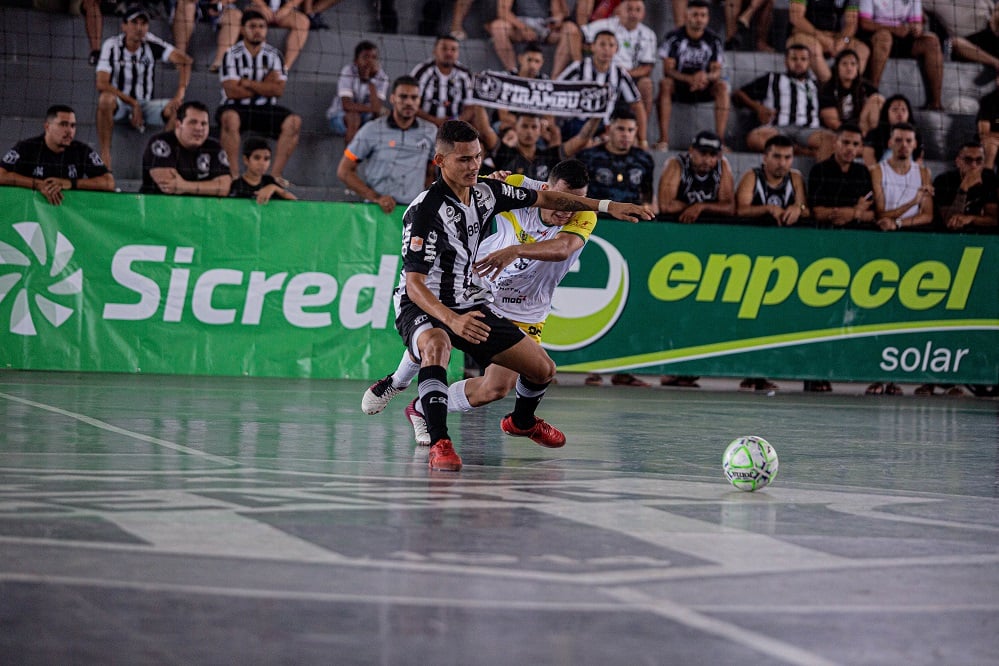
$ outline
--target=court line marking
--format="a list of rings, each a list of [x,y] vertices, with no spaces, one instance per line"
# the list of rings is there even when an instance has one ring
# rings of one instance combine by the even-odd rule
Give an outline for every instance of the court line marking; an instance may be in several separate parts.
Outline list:
[[[37,402],[6,393],[0,392],[0,398],[67,417],[99,429],[133,439],[204,459],[213,462],[230,467],[236,467],[240,465],[238,462],[165,440],[125,429],[95,418],[60,408],[55,406]]]

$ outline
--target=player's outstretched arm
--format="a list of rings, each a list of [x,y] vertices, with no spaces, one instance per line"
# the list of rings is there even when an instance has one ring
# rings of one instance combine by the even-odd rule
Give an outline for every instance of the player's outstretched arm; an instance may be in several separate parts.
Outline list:
[[[490,280],[495,279],[506,266],[521,258],[555,262],[567,260],[573,253],[582,248],[585,242],[581,237],[571,233],[559,233],[555,238],[534,243],[517,243],[492,252],[483,258],[475,262],[474,268],[478,275]]]
[[[547,209],[567,211],[595,211],[607,213],[620,220],[635,222],[642,220],[651,220],[656,215],[650,206],[616,202],[608,200],[599,200],[551,190],[540,190],[534,206]]]

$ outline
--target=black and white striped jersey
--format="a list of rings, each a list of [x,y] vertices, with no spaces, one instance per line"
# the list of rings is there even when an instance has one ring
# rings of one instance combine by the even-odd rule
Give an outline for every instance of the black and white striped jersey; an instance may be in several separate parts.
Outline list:
[[[610,105],[612,109],[615,104],[623,102],[629,104],[642,100],[636,84],[628,72],[614,62],[605,73],[597,70],[591,56],[586,56],[582,60],[571,63],[556,79],[563,81],[573,81],[590,82],[609,85],[615,94],[614,103]]]
[[[454,65],[450,74],[444,75],[437,67],[433,58],[414,67],[410,74],[418,80],[421,97],[421,110],[432,117],[453,119],[458,117],[466,104],[472,90],[472,72],[460,63]]]
[[[794,78],[783,72],[775,72],[759,77],[742,88],[749,97],[776,111],[777,114],[772,124],[776,126],[790,126],[818,128],[820,123],[819,112],[818,87],[814,78],[809,75],[800,79]]]
[[[464,205],[442,179],[438,179],[409,205],[403,217],[403,268],[397,293],[400,306],[410,303],[406,290],[406,276],[409,271],[426,275],[425,285],[445,306],[455,309],[468,308],[488,300],[488,290],[473,277],[472,264],[482,238],[490,233],[491,218],[497,213],[533,206],[538,196],[536,191],[519,187],[497,180],[483,179],[471,188],[469,205]]]
[[[241,39],[224,54],[222,64],[219,73],[222,82],[245,78],[254,81],[263,81],[272,71],[276,71],[282,81],[287,81],[287,73],[284,62],[283,56],[277,48],[264,42],[257,54],[252,55]],[[227,98],[223,87],[222,98],[222,104],[263,105],[276,105],[278,98],[260,95],[236,100]]]
[[[104,41],[96,71],[109,73],[111,85],[125,94],[138,100],[149,100],[153,98],[156,60],[168,62],[175,47],[149,33],[135,52],[129,51],[125,45],[125,35],[123,33]]]

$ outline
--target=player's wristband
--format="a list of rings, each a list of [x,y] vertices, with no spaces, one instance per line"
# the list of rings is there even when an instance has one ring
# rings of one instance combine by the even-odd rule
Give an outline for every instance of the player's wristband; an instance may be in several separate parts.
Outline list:
[[[609,207],[612,201],[608,199],[604,199],[599,201],[598,206],[598,212],[603,213],[608,213]]]

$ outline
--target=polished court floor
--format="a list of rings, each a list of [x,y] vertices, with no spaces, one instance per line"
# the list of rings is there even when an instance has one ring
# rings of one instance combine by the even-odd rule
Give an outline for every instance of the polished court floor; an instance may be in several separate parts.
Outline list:
[[[361,415],[358,402],[367,382],[228,379],[0,372],[0,664],[906,664],[999,664],[999,401],[973,398],[865,397],[838,390],[828,396],[781,390],[775,396],[697,389],[552,386],[540,414],[565,429],[570,443],[555,452],[503,435],[497,426],[510,401],[452,420],[452,432],[466,467],[458,474],[430,473],[402,415],[403,396],[377,417]],[[761,434],[777,447],[782,467],[776,484],[755,494],[736,492],[721,476],[720,453],[739,434]]]

